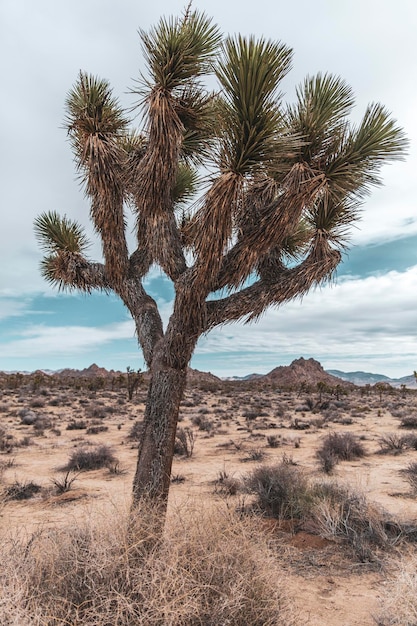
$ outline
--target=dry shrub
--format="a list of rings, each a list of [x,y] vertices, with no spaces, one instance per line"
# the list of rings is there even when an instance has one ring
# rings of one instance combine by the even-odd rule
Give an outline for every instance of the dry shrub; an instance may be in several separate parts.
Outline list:
[[[77,430],[86,429],[88,425],[88,423],[84,420],[71,420],[67,425],[66,430]]]
[[[112,466],[118,461],[112,450],[109,446],[103,444],[92,448],[86,448],[84,447],[78,448],[72,452],[66,465],[61,468],[61,471],[83,471],[94,470]]]
[[[357,490],[331,482],[315,484],[312,488],[314,500],[310,523],[315,531],[323,537],[342,540],[352,546],[362,562],[375,560],[375,548],[386,549],[398,540],[402,534],[402,530],[399,524],[390,521],[384,511],[373,503],[369,502],[365,495]]]
[[[0,623],[16,626],[56,626],[64,624],[98,626],[116,625],[121,626],[218,626],[223,623],[238,626],[289,626],[295,622],[286,597],[282,571],[276,556],[271,553],[266,538],[257,532],[253,520],[241,520],[227,509],[197,511],[173,513],[160,545],[152,541],[152,513],[138,518],[138,524],[126,524],[126,518],[104,515],[86,523],[74,522],[70,527],[43,531],[27,540],[11,540],[0,547],[0,576],[3,586],[0,608]]]
[[[417,556],[413,554],[401,560],[395,564],[396,571],[388,580],[384,586],[382,597],[382,605],[381,612],[376,621],[377,626],[415,626],[417,623]]]
[[[406,451],[409,447],[409,435],[399,435],[396,433],[389,433],[380,437],[379,442],[380,447],[379,454],[392,454],[397,455],[402,453]]]
[[[196,415],[191,418],[191,421],[193,425],[198,427],[199,430],[204,431],[209,433],[213,430],[214,426],[214,421],[204,416],[204,412],[209,412],[205,409],[200,409],[199,413],[203,413],[203,415]]]
[[[370,502],[363,493],[350,487],[340,485],[334,482],[316,482],[308,478],[302,468],[293,465],[286,460],[278,465],[259,467],[243,479],[246,490],[256,496],[256,505],[262,513],[281,519],[300,519],[304,528],[326,538],[336,540],[352,546],[357,558],[363,562],[371,562],[377,560],[378,551],[388,549],[401,540],[414,542],[417,534],[416,526],[407,526],[389,518],[385,512],[375,504]]]
[[[404,475],[406,479],[409,483],[415,495],[417,492],[417,464],[416,462],[412,462],[404,469],[400,470],[400,472]]]
[[[254,448],[254,449],[247,450],[245,456],[240,459],[243,462],[254,462],[252,461],[259,462],[265,459],[265,453],[262,449],[258,448]]]
[[[330,433],[324,437],[321,447],[316,452],[317,458],[321,467],[326,473],[330,473],[336,464],[341,460],[350,461],[365,456],[366,452],[364,447],[358,438],[354,435],[350,433]]]
[[[413,414],[413,415],[402,416],[400,419],[400,428],[409,429],[416,429],[417,427],[417,414]]]
[[[185,428],[180,427],[177,429],[174,447],[174,454],[187,457],[188,458],[192,458],[195,442],[195,436],[193,432],[190,428],[187,427]]]
[[[11,452],[13,448],[16,443],[15,438],[2,427],[0,427],[0,452]]]
[[[218,478],[214,481],[215,489],[215,493],[222,495],[228,496],[232,496],[237,494],[241,487],[241,480],[240,480],[232,475],[230,475],[225,469],[218,472]]]
[[[107,432],[109,430],[108,426],[102,425],[91,425],[93,426],[89,426],[86,431],[86,434],[98,434],[103,432]]]
[[[141,439],[143,431],[143,422],[142,420],[138,420],[136,421],[135,421],[130,430],[128,436],[129,441],[139,442]]]
[[[78,477],[79,473],[75,473],[71,470],[68,470],[63,478],[59,477],[52,477],[51,481],[55,488],[57,494],[62,494],[67,492],[71,490],[73,484]]]
[[[280,436],[273,435],[269,435],[268,437],[267,435],[267,444],[272,448],[276,448],[280,446],[281,444]]]
[[[243,479],[245,489],[256,496],[256,503],[260,510],[269,516],[286,519],[301,518],[305,517],[311,504],[311,490],[305,471],[285,460],[276,465],[261,465]]]
[[[7,500],[25,500],[29,499],[33,497],[41,491],[41,486],[37,484],[32,481],[26,481],[22,482],[17,480],[13,483],[4,488],[4,498]]]

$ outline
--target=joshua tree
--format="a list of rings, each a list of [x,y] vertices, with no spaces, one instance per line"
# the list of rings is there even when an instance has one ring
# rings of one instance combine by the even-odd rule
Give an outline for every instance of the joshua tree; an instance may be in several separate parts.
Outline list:
[[[34,227],[45,253],[41,269],[46,280],[59,287],[89,292],[100,290],[117,294],[130,312],[135,323],[138,341],[151,376],[134,485],[134,504],[147,497],[166,506],[179,407],[186,381],[187,368],[199,337],[217,327],[238,320],[255,321],[272,305],[279,306],[332,278],[347,242],[350,224],[357,219],[359,205],[372,187],[380,182],[378,175],[382,163],[402,157],[406,143],[404,135],[381,104],[369,105],[359,126],[352,127],[347,119],[354,102],[351,88],[340,78],[325,74],[307,78],[297,91],[297,103],[285,107],[278,92],[280,82],[290,69],[292,51],[282,43],[238,36],[223,40],[217,27],[205,15],[188,10],[181,18],[162,19],[149,33],[140,32],[148,74],[138,83],[144,123],[140,131],[131,131],[130,122],[105,81],[82,72],[66,99],[66,124],[86,194],[91,202],[90,217],[102,242],[103,262],[95,262],[86,257],[87,236],[79,224],[52,211],[38,217]],[[155,302],[145,290],[144,280],[153,264],[159,266],[175,287],[173,310],[165,331]],[[125,215],[128,206],[136,216],[136,249],[128,250]],[[218,91],[208,92],[202,80],[210,73],[217,79]]]
[[[136,391],[141,381],[141,376],[140,369],[136,371],[128,366],[127,369],[127,385],[128,397],[129,401],[132,401],[134,392]]]

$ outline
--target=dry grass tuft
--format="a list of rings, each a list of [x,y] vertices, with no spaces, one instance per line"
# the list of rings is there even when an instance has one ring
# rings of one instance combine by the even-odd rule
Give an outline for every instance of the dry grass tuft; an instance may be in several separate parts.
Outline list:
[[[358,490],[335,483],[329,482],[315,483],[312,489],[315,501],[312,510],[311,520],[312,526],[322,537],[340,540],[352,546],[358,559],[363,562],[371,562],[377,560],[378,549],[382,550],[387,549],[400,540],[402,533],[402,527],[395,522],[390,521],[385,512],[375,504],[369,501],[364,494]]]
[[[375,620],[378,626],[415,626],[417,623],[417,556],[414,554],[406,558],[402,559],[395,564],[396,572],[387,582],[384,588],[381,613]]]
[[[232,624],[236,626],[289,626],[295,622],[284,589],[282,572],[277,558],[272,555],[266,539],[257,533],[253,520],[242,520],[225,508],[213,510],[178,512],[171,515],[162,541],[158,546],[152,539],[152,514],[139,516],[137,524],[128,524],[126,517],[104,515],[93,522],[74,522],[70,527],[42,531],[25,540],[4,540],[0,547],[0,577],[4,586],[0,603],[0,623],[12,626],[56,626],[64,624],[98,626],[113,624],[120,626],[144,625],[169,626]]]

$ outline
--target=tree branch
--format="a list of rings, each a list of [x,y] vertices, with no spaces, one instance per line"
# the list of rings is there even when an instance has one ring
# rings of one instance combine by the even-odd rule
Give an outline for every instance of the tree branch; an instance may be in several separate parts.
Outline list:
[[[147,367],[151,367],[155,349],[158,342],[164,336],[162,321],[155,300],[147,294],[140,280],[133,277],[124,281],[123,285],[117,288],[117,292],[134,319],[138,341],[142,350]]]
[[[51,284],[57,284],[60,289],[77,289],[89,293],[95,289],[107,291],[112,288],[107,278],[104,265],[103,264],[89,261],[79,253],[63,250],[46,257],[42,261],[42,274]]]
[[[240,220],[244,226],[240,230],[238,240],[231,250],[224,256],[215,289],[220,289],[226,286],[237,287],[241,285],[256,268],[260,260],[272,250],[279,248],[288,236],[296,230],[304,207],[310,205],[325,183],[325,178],[323,174],[313,170],[305,163],[296,163],[291,169],[284,182],[280,194],[267,178],[260,181],[252,187],[246,199],[246,206]]]
[[[247,317],[247,321],[251,321],[257,318],[271,305],[279,305],[296,297],[307,293],[313,286],[317,285],[330,278],[341,259],[340,252],[331,248],[325,238],[319,232],[307,258],[296,267],[288,269],[282,265],[277,265],[276,274],[266,279],[261,279],[250,286],[225,298],[207,302],[207,314],[204,332],[211,330],[219,325]]]

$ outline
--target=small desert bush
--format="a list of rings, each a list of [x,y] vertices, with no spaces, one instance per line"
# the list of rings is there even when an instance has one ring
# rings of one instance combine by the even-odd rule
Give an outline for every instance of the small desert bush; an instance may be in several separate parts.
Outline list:
[[[2,581],[0,608],[0,624],[55,626],[64,624],[98,626],[168,626],[202,625],[265,626],[291,626],[294,622],[294,615],[287,598],[283,572],[277,556],[272,554],[266,538],[256,530],[253,520],[242,520],[227,510],[172,513],[163,538],[158,544],[152,537],[152,514],[138,512],[137,524],[133,524],[118,516],[96,516],[95,521],[79,522],[74,520],[69,527],[42,531],[28,539],[2,541],[0,558],[0,577]]]
[[[109,407],[99,406],[95,406],[88,411],[89,416],[92,418],[99,419],[103,419],[107,417]]]
[[[244,487],[247,492],[256,496],[256,504],[262,512],[269,516],[285,519],[303,518],[307,513],[311,504],[311,492],[308,480],[303,470],[287,461],[274,465],[261,465],[243,478]]]
[[[186,478],[184,475],[178,473],[171,476],[171,483],[174,484],[181,484],[185,482]]]
[[[414,493],[417,493],[417,462],[412,462],[404,469],[400,470],[401,472],[409,483]]]
[[[71,490],[73,484],[80,473],[76,473],[72,470],[68,470],[65,474],[63,478],[59,476],[52,478],[51,481],[54,487],[57,494],[62,494],[67,492]]]
[[[34,430],[36,435],[37,434],[42,433],[45,429],[49,429],[54,427],[54,423],[49,417],[41,416],[36,419],[36,420],[33,425]]]
[[[16,443],[15,438],[3,428],[1,426],[0,428],[0,452],[11,452],[13,448]]]
[[[242,416],[247,420],[249,421],[256,420],[256,419],[259,415],[259,411],[255,409],[247,409],[242,412]]]
[[[389,433],[381,436],[378,443],[380,447],[379,454],[392,454],[396,455],[405,452],[409,447],[409,435],[399,435],[396,433]]]
[[[324,437],[320,448],[316,452],[317,458],[321,467],[326,473],[330,473],[336,463],[343,460],[350,461],[365,456],[366,452],[364,446],[356,436],[350,433],[330,433]]]
[[[232,496],[237,494],[241,487],[241,481],[237,478],[229,474],[225,469],[220,471],[219,471],[217,479],[214,481],[215,489],[215,493],[222,495]]]
[[[4,498],[7,500],[26,500],[31,498],[35,495],[41,491],[41,486],[32,481],[26,482],[16,481],[4,488]]]
[[[196,415],[191,418],[191,421],[193,425],[198,427],[199,430],[204,431],[209,433],[213,430],[214,426],[214,422],[210,419],[206,417],[204,417],[204,413],[203,415]],[[201,408],[199,412],[200,414],[201,412]]]
[[[84,420],[71,420],[67,425],[66,430],[79,430],[86,429],[88,425],[88,423]]]
[[[45,402],[44,399],[39,398],[35,398],[30,402],[30,406],[33,408],[42,408],[45,406]]]
[[[270,435],[266,437],[267,441],[267,444],[272,448],[276,448],[280,446],[281,445],[281,441],[279,436],[274,435]]]
[[[178,427],[177,429],[174,447],[174,454],[187,457],[188,458],[192,458],[195,442],[195,436],[193,432],[190,428],[186,428]]]
[[[136,420],[138,421],[135,421],[130,430],[128,436],[129,441],[139,442],[141,438],[143,430],[143,421]]]
[[[400,419],[400,427],[406,429],[417,429],[417,414],[412,415],[402,416]]]
[[[86,431],[86,434],[98,434],[103,432],[107,432],[109,430],[108,426],[102,425],[91,425],[93,426],[89,426]]]
[[[265,456],[265,452],[262,449],[258,448],[255,448],[247,450],[245,456],[240,459],[243,462],[251,462],[255,461],[258,462],[264,460]]]
[[[62,471],[83,471],[94,470],[112,466],[118,461],[111,448],[106,445],[100,445],[92,448],[82,447],[76,449],[72,452],[66,465],[60,469]]]

